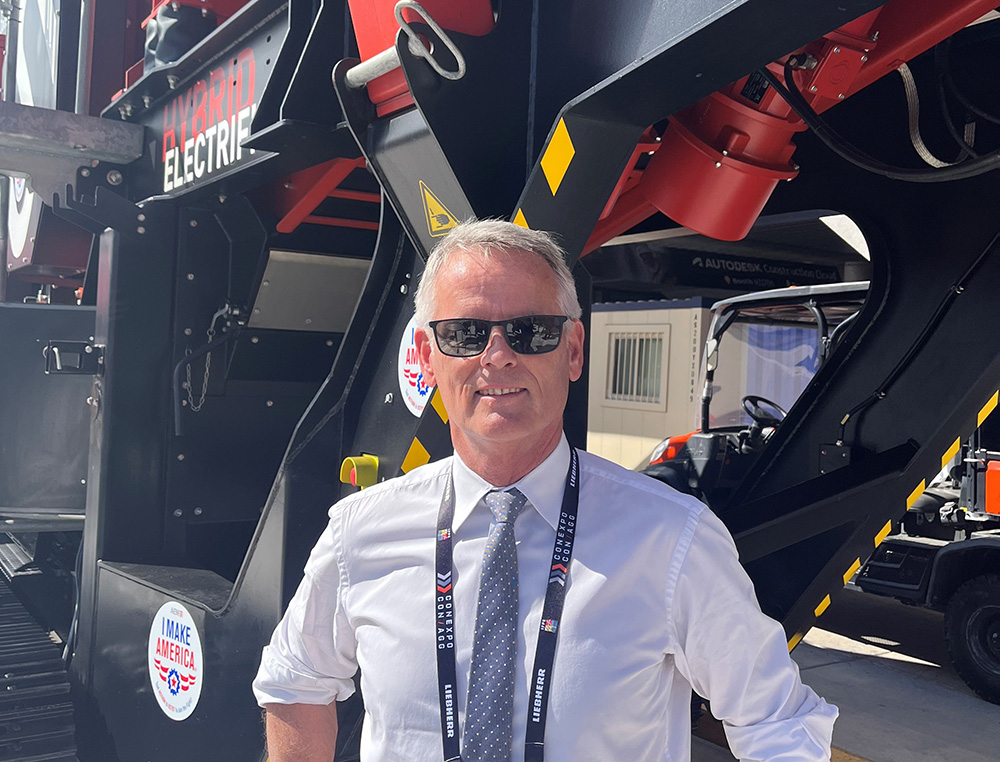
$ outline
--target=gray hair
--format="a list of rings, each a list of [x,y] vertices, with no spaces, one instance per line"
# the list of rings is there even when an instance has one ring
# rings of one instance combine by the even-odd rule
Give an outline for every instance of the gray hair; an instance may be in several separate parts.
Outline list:
[[[493,252],[504,252],[522,251],[537,255],[547,263],[555,276],[557,284],[557,300],[560,312],[572,319],[579,319],[582,311],[576,292],[574,279],[566,263],[564,251],[547,232],[527,229],[502,220],[471,220],[462,223],[453,229],[432,250],[421,278],[415,297],[415,317],[418,326],[426,326],[434,311],[434,289],[436,281],[443,267],[454,254],[462,252],[476,253],[486,258]]]

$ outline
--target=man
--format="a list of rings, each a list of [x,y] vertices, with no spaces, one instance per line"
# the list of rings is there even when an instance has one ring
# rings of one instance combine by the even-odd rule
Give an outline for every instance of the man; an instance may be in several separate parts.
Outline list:
[[[724,722],[732,750],[741,760],[828,760],[835,710],[801,683],[779,625],[761,614],[728,532],[702,504],[659,483],[582,452],[575,456],[561,431],[568,386],[582,374],[584,334],[572,279],[558,247],[544,234],[493,221],[462,224],[431,255],[417,294],[417,347],[426,380],[438,387],[449,417],[455,455],[351,496],[332,507],[330,523],[307,563],[304,580],[263,657],[254,692],[266,712],[271,762],[329,762],[336,737],[335,703],[353,693],[352,676],[360,664],[366,707],[361,754],[363,762],[429,762],[461,756],[464,762],[525,760],[553,762],[686,760],[690,757],[690,694],[692,685]]]

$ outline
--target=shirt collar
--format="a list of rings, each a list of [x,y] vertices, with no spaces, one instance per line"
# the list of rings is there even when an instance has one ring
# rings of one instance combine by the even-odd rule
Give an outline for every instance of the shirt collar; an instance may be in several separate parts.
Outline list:
[[[541,516],[555,529],[557,527],[570,459],[570,451],[568,441],[563,433],[557,446],[544,461],[514,484],[509,486],[517,487]],[[453,460],[453,472],[455,503],[453,529],[457,530],[468,517],[487,492],[498,488],[486,481],[467,466],[456,453]]]

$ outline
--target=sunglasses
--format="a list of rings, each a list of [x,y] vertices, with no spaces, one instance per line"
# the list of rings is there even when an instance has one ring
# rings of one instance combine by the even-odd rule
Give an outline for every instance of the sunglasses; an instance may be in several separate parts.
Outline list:
[[[543,354],[555,350],[560,342],[563,325],[569,318],[561,315],[530,315],[493,321],[470,318],[459,318],[431,321],[429,325],[433,331],[440,351],[447,356],[458,357],[471,357],[481,354],[487,347],[493,327],[500,326],[509,347],[516,353],[524,355]]]

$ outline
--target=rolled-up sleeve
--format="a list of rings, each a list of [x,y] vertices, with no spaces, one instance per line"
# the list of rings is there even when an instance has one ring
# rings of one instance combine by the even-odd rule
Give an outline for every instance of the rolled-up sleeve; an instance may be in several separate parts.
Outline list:
[[[739,760],[777,762],[813,762],[830,759],[833,724],[839,712],[801,682],[797,665],[791,660],[781,625],[761,612],[750,580],[739,563],[734,542],[721,521],[706,508],[698,514],[685,538],[690,543],[680,551],[668,602],[673,628],[676,666],[699,694],[710,700],[713,714],[723,722],[731,750]]]
[[[273,703],[325,705],[349,698],[355,690],[352,678],[357,671],[355,634],[344,609],[344,600],[349,581],[343,553],[343,506],[337,505],[331,509],[329,524],[314,548],[306,565],[304,577],[268,645],[263,650],[261,663],[252,687],[259,706]]]

